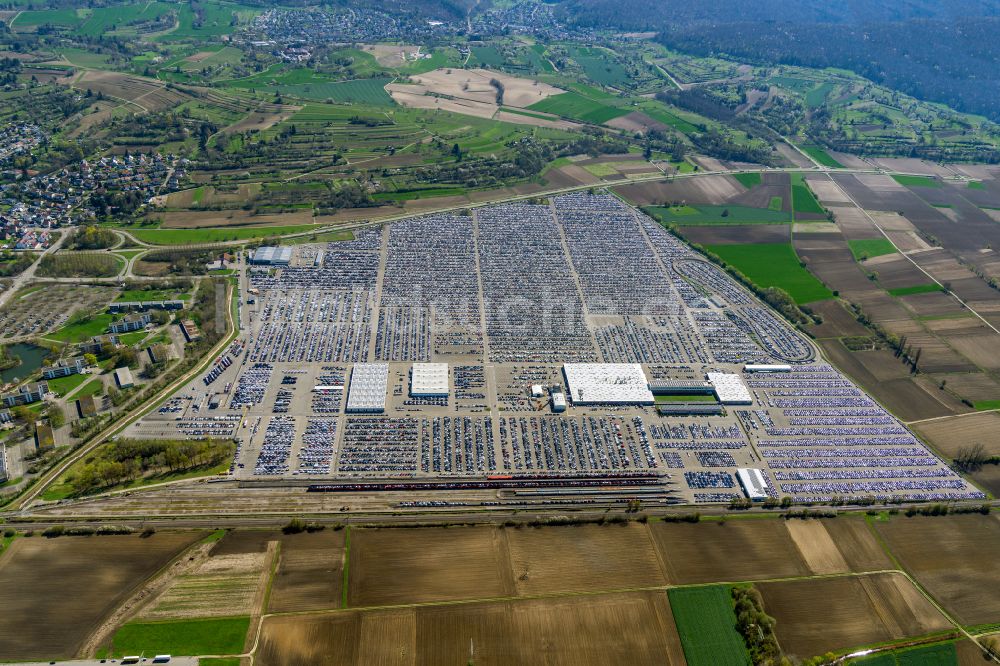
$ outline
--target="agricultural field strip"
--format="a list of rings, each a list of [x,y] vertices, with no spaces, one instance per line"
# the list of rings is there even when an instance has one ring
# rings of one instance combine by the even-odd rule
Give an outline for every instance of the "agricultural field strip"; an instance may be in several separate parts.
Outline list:
[[[457,606],[487,602],[591,597],[616,593],[652,591],[667,591],[671,589],[697,588],[724,585],[755,584],[830,579],[860,578],[882,574],[902,574],[954,628],[978,645],[978,637],[991,634],[990,630],[971,632],[953,618],[908,571],[900,567],[865,571],[802,575],[748,580],[716,581],[705,583],[655,585],[651,586],[632,586],[574,591],[508,595],[492,597],[481,597],[456,600],[379,605],[356,606],[305,611],[272,612],[261,615],[258,622],[253,647],[241,656],[253,657],[258,648],[264,620],[270,617],[286,616],[327,615],[336,613],[428,607]],[[877,542],[894,563],[898,563],[885,542],[875,530],[871,530]],[[274,570],[272,570],[268,588],[273,581]],[[348,566],[345,561],[345,573]]]
[[[913,578],[908,572],[898,569],[884,569],[862,572],[852,572],[757,579],[750,581],[722,581],[707,583],[658,585],[654,586],[638,586],[593,590],[512,595],[443,601],[433,601],[399,604],[364,606],[301,611],[273,612],[263,614],[258,618],[253,647],[243,654],[231,656],[254,657],[258,649],[264,622],[267,618],[286,616],[312,616],[382,610],[397,610],[430,607],[445,607],[469,605],[479,603],[495,603],[515,601],[594,597],[609,594],[633,592],[666,592],[672,589],[699,588],[721,585],[730,585],[804,581],[825,579],[858,578],[881,574],[901,574],[920,591],[948,622],[970,639],[978,644],[977,635],[970,633],[953,619]]]
[[[427,607],[458,606],[478,603],[569,598],[583,598],[615,593],[654,591],[667,591],[671,589],[696,588],[724,585],[755,584],[829,579],[860,578],[882,574],[902,574],[952,626],[970,640],[979,645],[977,638],[990,634],[989,630],[975,633],[968,630],[954,619],[921,585],[909,572],[902,568],[890,568],[858,572],[849,572],[766,578],[747,581],[718,581],[707,583],[655,585],[651,586],[630,586],[614,588],[532,594],[521,594],[442,601],[435,601],[399,604],[374,605],[302,611],[272,612],[259,615],[252,648],[239,656],[253,658],[259,646],[264,621],[269,617],[330,615],[339,613],[380,610],[394,610]],[[876,531],[872,530],[876,540],[893,562],[897,562],[888,547]],[[269,592],[275,576],[278,558],[274,557],[266,585]],[[345,573],[348,568],[345,561]]]
[[[909,425],[916,425],[948,419],[956,419],[966,417],[973,417],[981,415],[985,413],[1000,412],[1000,407],[990,409],[980,410],[958,414],[933,417],[906,422]]]
[[[593,188],[594,184],[585,184],[539,190],[529,194],[511,195],[499,198],[438,207],[422,208],[419,213],[410,212],[346,223],[320,226],[310,230],[278,235],[274,238],[285,239],[301,238],[332,231],[344,231],[368,228],[411,218],[417,215],[428,215],[488,207],[504,203],[509,203],[589,190]],[[704,171],[674,174],[655,173],[600,182],[600,188],[612,188],[619,185],[633,185],[647,182],[670,181],[681,179],[727,175],[738,173],[787,173],[804,172],[802,167]],[[855,174],[880,174],[895,173],[876,168],[868,169],[843,168],[845,169],[824,169],[831,172]],[[247,239],[232,241],[222,241],[215,243],[197,243],[196,247],[234,247],[247,244]],[[127,236],[130,241],[146,248],[159,248],[169,244],[159,245],[143,241],[132,235],[127,228],[117,229]],[[268,227],[263,226],[258,228],[265,232]],[[821,173],[817,170],[805,173]]]
[[[942,284],[928,272],[916,262],[907,253],[901,253],[903,257],[922,273],[928,277],[930,281],[948,293],[963,307],[968,310],[973,314],[987,327],[1000,337],[1000,330],[991,323],[976,310],[952,291],[945,290]],[[887,240],[891,243],[891,238],[873,216],[864,208],[845,190],[838,185],[828,173],[827,175],[831,182],[835,184],[854,207],[861,211],[882,235]]]

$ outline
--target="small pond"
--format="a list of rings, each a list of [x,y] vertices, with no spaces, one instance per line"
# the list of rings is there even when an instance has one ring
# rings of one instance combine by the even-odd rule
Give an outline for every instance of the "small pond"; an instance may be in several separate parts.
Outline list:
[[[7,346],[7,351],[9,356],[20,359],[20,364],[0,372],[0,383],[7,383],[17,378],[22,380],[41,368],[43,361],[49,353],[48,349],[27,343],[15,343]]]

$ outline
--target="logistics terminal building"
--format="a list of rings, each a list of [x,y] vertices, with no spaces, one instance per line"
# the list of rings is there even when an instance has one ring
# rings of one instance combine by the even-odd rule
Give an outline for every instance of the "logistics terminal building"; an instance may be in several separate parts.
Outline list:
[[[385,411],[389,368],[387,363],[360,363],[355,365],[352,372],[349,392],[346,407],[347,413],[380,413]]]
[[[568,385],[572,403],[578,405],[599,404],[654,405],[655,399],[641,365],[634,363],[568,363],[563,365],[563,372]]]
[[[447,363],[414,363],[412,367],[410,391],[411,396],[418,397],[447,397],[449,393],[449,376]]]

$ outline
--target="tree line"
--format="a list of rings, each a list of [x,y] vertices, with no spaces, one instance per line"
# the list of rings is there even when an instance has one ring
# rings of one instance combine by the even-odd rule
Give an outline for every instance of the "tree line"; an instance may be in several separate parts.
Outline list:
[[[175,473],[217,466],[233,456],[234,443],[227,440],[150,440],[122,439],[104,446],[67,480],[74,494],[83,494],[129,482],[158,474]]]

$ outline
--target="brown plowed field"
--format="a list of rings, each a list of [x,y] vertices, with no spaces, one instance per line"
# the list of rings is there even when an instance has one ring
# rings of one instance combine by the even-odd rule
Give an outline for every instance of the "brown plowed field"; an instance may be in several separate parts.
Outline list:
[[[981,401],[1000,399],[1000,382],[982,373],[955,373],[935,377],[939,382],[942,378],[947,382],[946,386],[949,391],[953,391],[962,397],[974,402]],[[962,322],[967,320],[958,320]]]
[[[349,569],[348,603],[352,606],[366,606],[496,597],[513,594],[508,565],[502,561],[498,546],[498,530],[490,527],[456,527],[452,528],[417,528],[405,530],[377,529],[352,529]]]
[[[809,328],[817,338],[824,338],[854,336],[867,336],[871,333],[854,318],[838,300],[827,300],[810,305],[810,309],[822,318],[823,324]]]
[[[326,530],[318,533],[283,536],[280,542],[279,562],[272,584],[268,612],[281,612],[315,610],[337,608],[341,603],[343,578],[345,531]]]
[[[783,522],[776,520],[734,520],[725,522],[697,524],[656,522],[648,524],[668,581],[673,584],[751,580],[776,577],[808,575],[810,571]]]
[[[479,666],[542,663],[554,666],[685,664],[665,592],[635,592],[603,595],[435,606],[389,611],[349,611],[323,615],[270,617],[265,620],[255,663],[267,666],[310,664],[366,665],[371,664],[428,665],[474,663]]]
[[[623,525],[587,525],[545,528],[506,529],[517,594],[530,595],[552,592],[577,591],[655,586],[664,585],[665,581],[646,527],[640,524],[634,523]]]
[[[717,244],[774,243],[788,243],[790,238],[790,225],[784,224],[757,224],[755,225],[720,225],[688,226],[680,227],[682,235],[690,242],[708,245]]]
[[[867,392],[901,419],[908,421],[951,415],[956,411],[923,389],[909,377],[906,369],[889,350],[854,352],[847,350],[839,340],[819,340],[825,356],[843,372],[860,385]]]
[[[630,132],[646,132],[650,130],[655,130],[663,132],[669,132],[670,128],[666,125],[640,112],[633,112],[626,115],[611,120],[603,124]]]
[[[810,570],[815,574],[826,574],[845,573],[849,571],[847,563],[843,555],[838,548],[831,535],[827,530],[823,521],[815,520],[792,520],[785,523],[793,540]]]
[[[795,661],[834,651],[948,629],[951,625],[919,592],[902,574],[874,574],[869,576],[832,578],[757,584],[757,588],[763,595],[765,611],[776,619],[775,630],[778,641],[786,655]]]
[[[1000,622],[1000,566],[1000,520],[994,515],[975,515],[950,516],[946,519],[927,517],[895,517],[888,521],[875,523],[876,527],[901,565],[950,613],[964,624],[973,625]]]
[[[135,589],[182,551],[204,536],[205,532],[168,532],[142,538],[135,536],[64,537],[50,540],[39,537],[16,539],[0,561],[0,651],[4,660],[33,660],[72,657],[91,633],[112,610],[130,596]]]
[[[976,333],[969,334],[949,334],[949,343],[959,352],[983,369],[992,370],[1000,369],[1000,336],[983,326],[975,326]]]
[[[614,190],[629,201],[639,206],[652,205],[659,205],[665,202],[683,201],[688,204],[708,204],[713,205],[722,204],[745,191],[743,187],[732,177],[723,175],[704,176],[706,177],[680,179],[669,182],[650,182],[619,186]]]
[[[830,536],[837,545],[850,570],[857,572],[878,571],[896,568],[876,539],[874,534],[864,518],[858,517],[842,517],[835,520],[825,520],[823,524]]]
[[[917,424],[914,428],[947,457],[955,457],[964,446],[981,444],[989,455],[1000,455],[1000,439],[996,436],[1000,428],[1000,412],[984,412]]]

